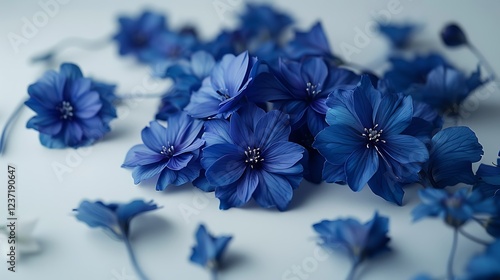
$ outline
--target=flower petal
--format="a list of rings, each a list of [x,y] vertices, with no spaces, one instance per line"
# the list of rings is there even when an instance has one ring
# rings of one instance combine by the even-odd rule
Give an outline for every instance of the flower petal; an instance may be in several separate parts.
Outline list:
[[[279,172],[283,170],[291,167],[302,159],[304,151],[303,147],[295,143],[289,142],[276,142],[267,147],[266,149],[261,151],[263,160],[262,164],[264,169],[271,173],[275,172]]]
[[[379,167],[379,160],[377,152],[374,148],[363,148],[354,150],[350,157],[346,161],[345,167],[347,182],[350,187],[353,191],[360,191],[367,183],[372,177],[375,173]]]
[[[153,151],[148,148],[143,144],[139,144],[134,146],[128,151],[123,164],[122,163],[122,167],[134,167],[140,165],[146,165],[161,161],[165,157],[159,153]]]
[[[244,173],[242,177],[241,182],[242,183],[238,184],[237,191],[237,195],[240,201],[244,203],[248,202],[252,196],[259,182],[258,175],[251,169],[247,169]]]
[[[172,170],[178,171],[179,170],[186,167],[193,157],[193,154],[189,153],[185,153],[183,154],[171,157],[168,161],[167,163],[167,167]]]
[[[211,185],[222,186],[228,185],[237,181],[242,175],[246,169],[246,165],[244,164],[243,155],[239,154],[229,154],[220,158],[213,163],[206,171],[206,176]]]
[[[364,139],[358,131],[356,131],[350,126],[341,124],[337,125],[334,125],[327,127],[316,136],[312,146],[318,150],[325,158],[329,162],[335,165],[343,165],[351,154],[356,150],[363,149],[365,144]]]
[[[259,175],[259,184],[253,195],[254,198],[259,205],[264,208],[277,207],[278,210],[283,211],[287,208],[292,198],[293,194],[293,189],[289,182],[282,176],[278,175],[274,175],[264,170],[260,170]]]

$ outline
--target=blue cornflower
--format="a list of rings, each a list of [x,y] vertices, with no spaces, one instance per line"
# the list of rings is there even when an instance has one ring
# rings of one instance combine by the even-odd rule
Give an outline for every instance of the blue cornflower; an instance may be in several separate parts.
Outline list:
[[[30,97],[24,104],[30,108],[38,114],[28,121],[27,126],[40,132],[40,143],[49,148],[62,148],[69,147],[76,148],[89,145],[102,138],[110,131],[109,122],[117,116],[116,111],[111,101],[115,99],[114,92],[114,86],[96,82],[88,78],[84,78],[79,67],[74,64],[66,63],[61,65],[59,73],[52,70],[46,71],[42,78],[28,87],[28,93]]]
[[[191,96],[190,102],[185,109],[192,117],[199,118],[207,118],[211,117],[222,118],[227,118],[241,107],[245,99],[246,90],[253,79],[256,69],[257,58],[249,57],[248,52],[244,52],[237,56],[231,54],[225,55],[219,63],[214,67],[210,76],[204,79],[201,88]]]
[[[201,162],[209,183],[215,187],[215,195],[220,201],[220,209],[243,206],[253,197],[260,206],[267,208],[276,207],[281,211],[285,210],[292,198],[293,190],[297,188],[302,179],[303,168],[300,163],[304,150],[300,145],[288,141],[291,129],[288,115],[275,110],[268,113],[257,107],[247,107],[240,113],[234,113],[230,121],[222,120],[208,121],[205,125],[205,132],[202,137],[206,142]]]
[[[217,270],[220,268],[220,264],[224,253],[229,243],[232,239],[232,236],[225,236],[215,237],[211,235],[203,224],[200,224],[197,230],[196,234],[196,238],[197,244],[192,247],[192,253],[190,259],[190,261],[203,267],[211,271],[214,276],[214,279],[216,279]]]
[[[442,29],[441,34],[441,38],[445,44],[447,46],[451,47],[455,47],[468,44],[468,40],[467,37],[464,32],[458,24],[454,23],[449,23],[451,24],[448,24]]]
[[[167,120],[169,116],[183,110],[189,102],[192,92],[199,90],[202,84],[203,79],[209,76],[215,64],[215,61],[212,55],[204,51],[199,51],[192,54],[190,61],[180,61],[166,69],[163,73],[159,73],[164,77],[168,77],[174,79],[174,85],[162,98],[160,109],[156,116],[157,119]]]
[[[401,49],[407,47],[413,34],[417,31],[417,27],[413,24],[402,24],[398,25],[394,24],[378,24],[378,31],[388,39],[391,43],[393,47]]]
[[[295,31],[295,38],[289,42],[285,49],[286,52],[289,58],[294,59],[300,59],[304,57],[312,56],[316,56],[321,57],[332,59],[334,58],[327,38],[322,26],[321,22],[316,22],[308,32]]]
[[[334,181],[345,181],[353,191],[360,191],[367,183],[374,193],[387,200],[401,205],[404,192],[401,183],[407,182],[409,177],[416,176],[421,168],[421,164],[428,159],[428,152],[426,146],[417,137],[401,134],[410,124],[413,117],[413,103],[411,97],[398,94],[384,94],[373,88],[369,78],[365,74],[356,88],[351,90],[336,90],[330,96],[327,104],[330,108],[327,113],[326,120],[330,126],[326,128],[317,135],[313,145],[326,159],[332,169],[329,173],[339,175]]]
[[[481,73],[479,67],[476,72],[472,73],[470,77],[465,77],[463,73],[449,66],[440,65],[428,73],[425,84],[415,85],[407,92],[416,100],[424,102],[443,112],[455,115],[459,113],[460,106],[465,99],[478,87],[485,83],[485,81],[481,80]]]
[[[163,15],[150,11],[144,11],[138,18],[120,17],[119,19],[120,29],[117,34],[113,38],[119,43],[119,51],[120,55],[124,55],[131,54],[137,57],[140,61],[147,62],[151,59],[153,50],[152,39],[157,35],[167,29],[165,18]]]
[[[461,183],[472,185],[477,181],[472,169],[472,163],[479,161],[483,154],[483,148],[479,143],[475,134],[469,127],[461,127],[453,127],[447,128],[437,133],[432,139],[430,146],[429,159],[424,165],[420,174],[421,178],[421,182],[425,187],[443,188]]]
[[[239,17],[241,23],[238,30],[244,38],[279,38],[283,33],[293,22],[293,20],[290,15],[281,12],[274,9],[272,6],[264,4],[253,4],[247,3],[245,11]]]
[[[419,195],[422,203],[413,209],[412,213],[414,222],[425,217],[441,217],[445,222],[447,224],[455,228],[460,227],[468,221],[474,218],[475,214],[495,214],[496,208],[494,201],[490,198],[484,198],[479,192],[475,191],[469,192],[468,188],[462,188],[453,193],[449,193],[448,191],[441,189],[428,189],[419,190]]]
[[[448,65],[448,63],[441,55],[435,54],[429,54],[425,56],[418,56],[411,60],[407,60],[403,58],[393,57],[388,60],[391,62],[391,68],[384,74],[384,78],[396,92],[406,92],[412,84],[425,84],[430,71],[441,65]]]
[[[143,213],[158,209],[158,206],[151,201],[146,203],[142,200],[135,200],[125,204],[116,203],[106,204],[100,201],[90,202],[85,200],[80,204],[78,208],[73,210],[76,212],[75,217],[80,221],[85,223],[89,226],[95,228],[102,228],[119,240],[121,240],[125,243],[134,268],[142,280],[147,279],[139,266],[132,249],[129,238],[129,234],[130,224],[133,218]]]
[[[332,66],[328,67],[324,60],[316,57],[306,59],[301,62],[291,61],[287,63],[280,59],[278,70],[271,73],[263,73],[258,76],[252,86],[251,94],[249,94],[249,98],[254,101],[259,102],[272,101],[277,109],[290,115],[292,126],[295,129],[306,124],[313,135],[315,135],[328,125],[325,121],[325,117],[327,110],[326,101],[329,94],[335,89],[341,87],[354,87],[359,81],[360,77],[354,73],[348,70]]]
[[[498,158],[497,163],[492,166],[491,165],[481,164],[478,169],[476,173],[477,179],[477,183],[474,187],[485,196],[490,197],[497,197],[500,201],[500,158]],[[500,151],[497,155],[500,156]]]
[[[353,265],[350,273],[347,279],[353,279],[357,267],[364,261],[384,252],[390,251],[388,244],[390,240],[388,236],[389,226],[389,218],[380,215],[376,212],[371,220],[361,224],[358,220],[350,218],[349,219],[327,220],[322,221],[313,225],[314,230],[319,234],[320,241],[319,245],[326,249],[334,251],[339,251],[348,256],[351,260]]]
[[[496,240],[496,241],[489,245],[486,249],[484,253],[473,257],[470,261],[467,266],[467,280],[492,280],[500,278],[500,240]]]
[[[193,119],[183,112],[170,117],[166,128],[156,121],[151,121],[150,126],[142,129],[142,140],[144,144],[138,144],[131,148],[127,154],[122,167],[129,168],[134,168],[132,175],[134,179],[134,183],[138,184],[142,181],[153,177],[159,175],[156,187],[158,191],[166,189],[170,185],[178,186],[194,180],[199,176],[201,167],[199,161],[200,148],[204,145],[204,141],[199,138],[203,125],[202,121]]]

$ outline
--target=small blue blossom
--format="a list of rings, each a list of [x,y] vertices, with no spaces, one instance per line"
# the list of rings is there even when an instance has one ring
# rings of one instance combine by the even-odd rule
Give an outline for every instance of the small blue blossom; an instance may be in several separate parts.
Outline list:
[[[126,246],[132,263],[139,277],[143,280],[148,279],[140,267],[131,246],[129,238],[130,222],[131,224],[132,219],[141,214],[158,209],[159,208],[153,201],[147,202],[140,200],[135,200],[125,204],[117,203],[106,204],[100,201],[92,202],[86,200],[81,202],[78,208],[73,210],[76,212],[75,217],[80,221],[85,223],[92,228],[102,228],[112,236],[124,242]]]
[[[339,251],[347,256],[351,259],[353,266],[348,279],[352,279],[356,269],[361,262],[374,257],[384,252],[390,251],[388,244],[390,240],[388,236],[389,228],[389,218],[380,215],[376,212],[373,218],[362,225],[358,220],[350,218],[349,219],[325,220],[313,225],[314,230],[319,234],[320,241],[319,245],[328,250],[335,251]]]
[[[384,78],[391,86],[395,92],[406,92],[412,84],[425,84],[430,71],[441,65],[449,65],[441,55],[435,54],[429,54],[425,56],[417,56],[412,60],[407,60],[403,58],[394,57],[389,59],[392,67],[384,74]]]
[[[401,49],[407,47],[413,34],[417,31],[417,27],[412,24],[402,24],[398,25],[394,24],[378,24],[378,31],[388,39],[391,43],[393,47]]]
[[[241,14],[239,18],[241,23],[238,32],[245,38],[279,38],[287,28],[293,23],[293,19],[289,15],[276,10],[272,6],[264,4],[253,4],[247,3],[246,8],[243,14]]]
[[[329,94],[336,88],[353,87],[359,82],[360,77],[352,72],[348,70],[336,67],[329,67],[322,58],[314,57],[305,59],[300,63],[295,61],[285,62],[280,59],[278,71],[273,71],[273,73],[263,73],[258,76],[252,86],[252,92],[249,98],[257,102],[265,102],[270,101],[275,104],[275,108],[290,115],[292,126],[295,129],[306,124],[314,136],[328,125],[325,121],[325,117],[327,110],[326,101]]]
[[[137,57],[141,62],[148,62],[151,58],[151,53],[154,52],[152,41],[155,36],[167,29],[165,18],[163,15],[150,11],[144,11],[138,18],[121,17],[119,18],[120,30],[113,38],[118,42],[120,55],[124,55],[131,54]]]
[[[430,146],[429,159],[425,164],[420,173],[422,184],[426,187],[443,188],[461,183],[472,185],[477,181],[472,169],[472,163],[479,161],[483,154],[483,148],[479,143],[475,134],[469,127],[451,127],[438,132],[432,139]]]
[[[488,246],[483,254],[477,255],[473,257],[470,261],[467,266],[467,273],[466,280],[492,280],[500,278],[500,240],[497,240]]]
[[[326,120],[330,125],[318,134],[313,145],[326,159],[329,167],[333,169],[329,173],[336,174],[338,178],[329,178],[333,181],[345,181],[353,191],[360,191],[367,183],[373,192],[384,199],[401,205],[404,192],[402,186],[409,181],[408,177],[416,177],[421,168],[421,164],[428,160],[428,152],[424,143],[414,136],[401,134],[411,123],[413,116],[413,103],[410,96],[384,94],[373,88],[369,78],[365,74],[356,88],[351,90],[336,90],[329,97],[327,104],[330,108],[327,113]]]
[[[52,70],[46,71],[42,78],[28,87],[28,93],[30,97],[24,104],[30,108],[38,114],[28,121],[27,126],[40,132],[40,143],[49,148],[62,148],[69,147],[76,148],[89,145],[102,138],[110,131],[109,122],[117,116],[115,108],[111,102],[115,99],[114,90],[115,86],[101,83],[84,77],[79,67],[68,62],[61,65],[59,73]]]
[[[164,77],[168,77],[174,79],[174,86],[162,97],[160,109],[156,116],[157,119],[167,120],[169,116],[177,113],[181,111],[186,107],[190,100],[191,94],[196,91],[201,87],[203,79],[209,76],[215,64],[213,56],[206,52],[202,51],[198,51],[192,55],[190,61],[180,61],[166,69],[162,75]]]
[[[203,224],[200,224],[197,230],[196,235],[196,245],[192,247],[192,253],[190,259],[190,261],[201,266],[210,270],[215,274],[220,267],[223,255],[229,243],[232,239],[232,236],[224,236],[216,237],[211,235]]]
[[[415,207],[412,212],[413,220],[416,221],[426,217],[439,217],[443,219],[445,223],[457,229],[478,214],[495,214],[497,210],[493,200],[490,198],[484,198],[478,191],[469,192],[468,188],[462,188],[452,194],[447,191],[442,189],[428,189],[419,190],[419,195],[422,203]]]
[[[202,121],[193,119],[184,113],[179,113],[169,118],[167,129],[156,121],[151,121],[150,126],[142,129],[142,139],[144,144],[135,145],[128,152],[122,167],[134,169],[132,175],[136,184],[153,177],[159,175],[156,187],[158,191],[166,189],[170,185],[179,186],[186,183],[191,182],[199,176],[201,167],[199,161],[200,149],[205,142],[199,138],[203,125]]]
[[[193,52],[197,46],[198,42],[196,37],[191,34],[184,34],[180,32],[170,31],[164,31],[155,35],[152,39],[152,51],[146,55],[150,55],[146,59],[151,62],[155,67],[158,64],[163,64],[182,59],[190,58],[189,57]]]
[[[428,73],[425,84],[418,85],[414,85],[408,92],[415,100],[424,102],[445,113],[456,115],[460,113],[460,107],[463,101],[478,87],[486,82],[480,79],[481,73],[479,68],[467,78],[463,73],[449,66],[444,66],[442,65],[435,68]]]
[[[299,163],[303,156],[304,149],[300,145],[288,141],[291,129],[288,116],[278,111],[272,111],[266,114],[262,109],[255,107],[248,107],[240,113],[234,113],[230,120],[213,120],[206,123],[203,138],[206,142],[201,163],[206,172],[205,174],[210,184],[215,187],[215,195],[220,201],[220,209],[243,206],[253,197],[260,206],[266,208],[275,207],[282,212],[286,209],[292,198],[293,190],[297,188],[302,179],[303,166]]]
[[[466,45],[468,44],[468,40],[467,37],[459,25],[455,23],[450,23],[443,28],[441,32],[441,38],[446,46],[451,47],[455,47],[459,46]]]
[[[214,67],[211,75],[203,80],[201,88],[191,96],[190,102],[185,109],[193,118],[227,118],[241,107],[244,103],[246,99],[246,91],[255,74],[256,68],[257,58],[249,57],[248,52],[244,52],[237,56],[231,54],[225,55],[219,63]]]
[[[285,48],[287,55],[292,59],[300,59],[304,57],[314,56],[327,58],[332,59],[334,58],[327,38],[322,26],[321,22],[317,22],[310,30],[306,32],[296,31],[294,39],[288,43],[288,44]]]

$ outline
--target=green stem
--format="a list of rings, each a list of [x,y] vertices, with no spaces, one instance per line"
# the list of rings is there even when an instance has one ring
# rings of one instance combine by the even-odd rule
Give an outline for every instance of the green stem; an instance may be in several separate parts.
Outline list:
[[[347,280],[354,280],[354,275],[355,277],[356,270],[359,265],[359,262],[354,262],[352,266],[346,279]]]
[[[216,280],[218,279],[218,275],[217,271],[218,273],[217,269],[213,268],[215,269],[211,269],[211,278],[212,280]]]
[[[148,278],[144,273],[140,267],[138,263],[134,253],[131,246],[130,242],[128,238],[124,238],[126,239],[124,241],[128,251],[130,259],[134,268],[136,272],[139,276],[141,280],[148,280]]]
[[[458,229],[455,229],[454,232],[452,246],[448,260],[447,270],[448,280],[453,280],[455,279],[453,271],[453,267],[454,257],[456,252],[458,240]]]

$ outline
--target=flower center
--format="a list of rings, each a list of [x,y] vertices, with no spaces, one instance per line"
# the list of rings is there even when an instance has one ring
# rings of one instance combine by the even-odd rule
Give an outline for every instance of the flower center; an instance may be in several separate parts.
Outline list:
[[[246,158],[245,163],[247,163],[252,169],[258,164],[263,161],[264,161],[264,158],[261,157],[260,152],[260,148],[251,148],[249,146],[245,152]]]
[[[69,101],[62,101],[61,105],[55,108],[60,111],[60,118],[65,120],[70,119],[73,117],[74,113],[73,114],[74,109]]]
[[[228,90],[226,89],[220,89],[216,91],[217,94],[223,98],[225,99],[223,100],[229,99],[230,97],[228,93]]]
[[[317,88],[321,85],[320,84],[316,84],[314,85],[310,82],[309,81],[306,85],[306,92],[307,92],[309,96],[315,96],[320,93],[322,92],[322,90]]]
[[[171,157],[174,153],[174,146],[170,145],[166,145],[169,147],[163,146],[162,147],[162,148],[160,152],[160,154],[164,155],[166,157]]]
[[[381,138],[381,134],[382,136],[383,129],[376,129],[378,128],[378,124],[377,124],[372,128],[368,128],[370,129],[364,128],[364,133],[360,134],[368,140],[368,142],[366,145],[367,148],[371,147],[370,146],[370,144],[373,144],[375,147],[375,144],[379,142],[386,143],[386,141],[382,139]]]

